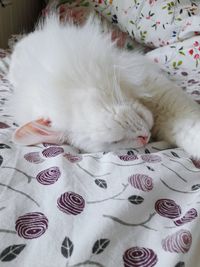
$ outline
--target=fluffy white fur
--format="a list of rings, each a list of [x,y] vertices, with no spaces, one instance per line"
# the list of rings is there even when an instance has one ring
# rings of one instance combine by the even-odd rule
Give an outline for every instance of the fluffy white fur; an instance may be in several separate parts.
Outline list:
[[[59,23],[57,17],[51,16],[44,24],[17,43],[12,56],[9,77],[14,87],[14,96],[12,102],[13,113],[18,123],[22,125],[40,118],[48,119],[52,122],[50,129],[63,134],[57,134],[57,140],[51,141],[66,141],[83,150],[88,152],[113,150],[126,147],[140,146],[142,145],[140,136],[146,136],[148,141],[152,127],[152,135],[159,140],[165,140],[181,147],[195,157],[200,157],[200,107],[188,97],[184,92],[165,77],[154,63],[148,60],[145,56],[135,52],[130,52],[118,49],[111,39],[110,33],[103,33],[100,24],[96,19],[90,18],[83,27],[79,27],[69,23],[64,25]],[[24,144],[32,144],[31,135]]]

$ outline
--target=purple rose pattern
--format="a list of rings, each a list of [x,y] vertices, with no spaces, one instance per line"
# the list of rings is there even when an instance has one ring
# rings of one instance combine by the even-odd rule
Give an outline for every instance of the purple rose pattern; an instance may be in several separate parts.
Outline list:
[[[148,248],[140,247],[134,247],[127,249],[124,253],[123,257],[124,267],[151,267],[155,266],[158,260],[157,256],[153,250]]]
[[[200,169],[200,160],[191,159],[193,163],[196,168]]]
[[[10,127],[9,125],[3,122],[0,122],[0,129],[6,129]]]
[[[51,146],[53,147],[49,147],[43,150],[42,153],[44,157],[48,158],[50,157],[54,157],[58,155],[63,153],[64,151],[65,150],[61,147]]]
[[[179,217],[181,214],[181,210],[180,206],[176,204],[174,200],[168,199],[160,199],[156,201],[155,205],[155,209],[157,213],[161,216],[172,219]]]
[[[44,170],[37,174],[36,178],[38,182],[44,185],[49,185],[53,184],[58,180],[61,175],[60,169],[57,167],[51,167],[49,168]]]
[[[142,160],[148,163],[157,163],[162,161],[162,158],[160,156],[151,154],[144,154],[146,155],[141,155]]]
[[[153,188],[153,182],[152,178],[146,175],[142,174],[133,174],[135,175],[131,175],[128,179],[129,183],[134,187],[140,190],[145,191],[147,192],[152,190]]]
[[[82,196],[76,193],[72,192],[65,192],[58,198],[57,203],[59,209],[63,212],[70,215],[77,215],[81,213],[84,209],[85,205],[85,201]]]
[[[125,161],[131,161],[136,160],[139,158],[135,155],[120,155],[118,156],[120,160]]]
[[[66,153],[63,155],[65,159],[66,158],[69,162],[73,163],[77,163],[81,161],[82,160],[82,156],[78,155],[73,155],[70,153]]]
[[[38,212],[30,212],[32,213],[27,213],[21,216],[16,220],[15,227],[16,230],[18,235],[26,239],[34,239],[39,237],[45,233],[48,227],[48,220],[46,216],[42,213]]]
[[[25,153],[24,157],[27,161],[33,163],[38,164],[43,162],[45,160],[41,158],[39,152],[31,152],[26,154]]]
[[[162,247],[165,251],[179,253],[187,253],[189,250],[191,246],[192,242],[192,237],[191,233],[187,230],[185,230],[181,229],[181,230],[173,234],[168,236],[164,239],[162,241]]]
[[[197,210],[193,208],[188,211],[186,213],[182,218],[178,219],[175,221],[174,220],[175,225],[180,226],[186,223],[193,221],[198,215]]]

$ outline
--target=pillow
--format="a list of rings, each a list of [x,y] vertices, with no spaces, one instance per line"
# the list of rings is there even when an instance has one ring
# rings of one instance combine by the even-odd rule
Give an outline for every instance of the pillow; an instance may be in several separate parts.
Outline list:
[[[200,36],[196,36],[185,40],[181,42],[174,43],[174,44],[158,48],[151,51],[147,53],[147,56],[159,65],[161,69],[165,71],[169,76],[169,78],[173,80],[177,83],[192,96],[193,99],[200,103]]]
[[[179,41],[187,39],[200,33],[200,1],[180,0],[149,0],[145,1],[141,0],[101,0],[92,0],[86,2],[91,2],[94,7],[104,16],[110,20],[113,24],[117,24],[122,30],[129,33],[131,37],[136,39],[139,42],[151,47],[159,47],[175,43]]]

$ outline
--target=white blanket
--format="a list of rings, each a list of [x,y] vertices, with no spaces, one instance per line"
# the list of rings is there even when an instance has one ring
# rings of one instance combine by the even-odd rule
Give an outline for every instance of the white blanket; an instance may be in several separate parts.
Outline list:
[[[6,112],[6,104],[12,91],[11,87],[5,78],[9,61],[5,51],[0,49],[0,129],[0,266],[4,267],[73,267],[77,266],[122,267],[200,267],[199,247],[200,243],[199,219],[200,209],[200,162],[192,161],[186,153],[180,149],[171,148],[164,142],[150,144],[142,149],[136,150],[131,148],[115,153],[79,154],[73,147],[42,144],[30,147],[18,147],[11,142],[11,135],[16,125]],[[152,50],[148,55],[157,63],[198,100],[200,95],[198,88],[200,84],[198,64],[199,64],[199,36],[196,35],[199,6],[195,1],[126,0],[100,1],[95,1],[96,8],[113,22],[136,37],[138,41],[153,46],[166,46]],[[65,11],[77,18],[83,16],[80,9],[75,13],[68,9],[75,1],[61,1],[62,17]],[[174,32],[172,20],[179,26],[183,23],[192,22],[181,36]],[[129,41],[125,43],[125,37],[122,33],[120,46],[125,45],[131,49]],[[89,5],[87,0],[78,0],[80,6],[85,8]],[[170,21],[169,31],[164,30]],[[165,18],[164,13],[169,14]]]
[[[200,260],[199,250],[200,176],[200,164],[193,162],[181,149],[170,149],[164,142],[151,144],[140,150],[130,149],[116,153],[78,154],[76,150],[68,146],[54,146],[46,144],[29,147],[17,147],[10,140],[11,134],[14,128],[12,118],[8,117],[5,107],[11,91],[5,76],[1,72],[0,87],[0,166],[0,266],[4,267],[68,267],[82,266],[117,267],[198,267]],[[1,64],[6,70],[3,58]]]

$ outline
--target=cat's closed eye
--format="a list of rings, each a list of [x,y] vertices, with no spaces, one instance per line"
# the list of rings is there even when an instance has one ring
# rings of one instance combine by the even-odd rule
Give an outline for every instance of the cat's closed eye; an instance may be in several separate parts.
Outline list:
[[[117,141],[113,141],[112,144],[117,144],[119,142]]]
[[[143,135],[145,136],[140,136],[142,135],[138,136],[134,138],[133,139],[137,140],[143,144],[144,144],[144,145],[148,143],[149,137],[150,136]],[[111,142],[111,144],[115,144],[119,143],[123,141],[127,141],[125,140],[127,139],[123,138],[122,139]]]
[[[112,144],[116,144],[125,140],[126,139],[122,139],[115,141],[111,142]]]

